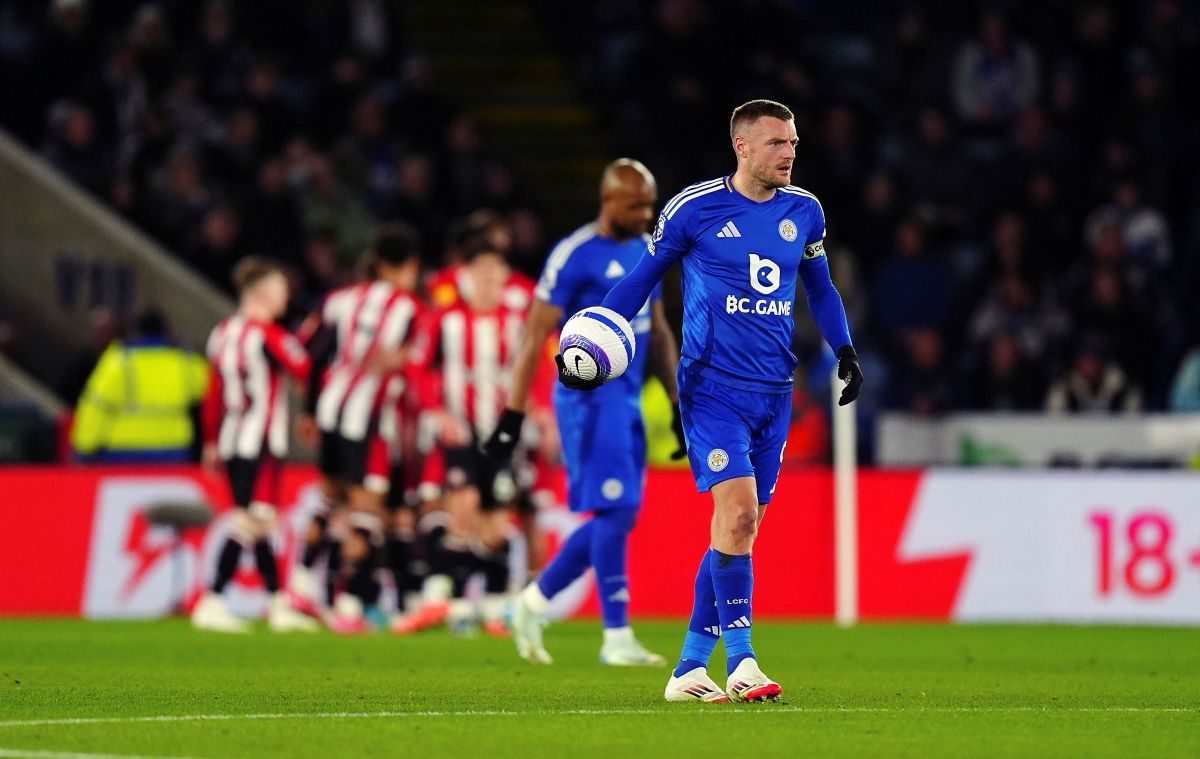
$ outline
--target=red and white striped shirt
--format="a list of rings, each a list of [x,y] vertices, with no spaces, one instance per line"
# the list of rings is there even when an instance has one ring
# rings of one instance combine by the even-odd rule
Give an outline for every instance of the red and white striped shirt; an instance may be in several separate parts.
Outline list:
[[[280,325],[249,320],[238,313],[218,325],[211,334],[207,346],[207,354],[211,363],[211,378],[203,409],[203,428],[206,442],[217,442],[222,458],[258,458],[265,449],[278,458],[286,456],[288,446],[288,412],[284,383],[288,373],[301,382],[306,381],[311,367],[310,358],[298,340]]]
[[[326,373],[316,407],[316,420],[319,428],[327,432],[337,432],[349,440],[362,440],[379,431],[381,409],[392,395],[391,402],[404,388],[397,386],[398,374],[383,376],[369,369],[370,361],[380,353],[396,350],[408,340],[421,306],[412,294],[395,288],[387,282],[373,281],[336,290],[327,297],[322,309],[322,321],[337,331],[337,352]]]
[[[429,379],[424,385],[426,392],[421,405],[427,409],[441,408],[473,429],[479,439],[486,439],[494,430],[505,405],[513,366],[520,348],[520,338],[526,315],[524,310],[504,307],[488,312],[474,311],[463,302],[436,312],[423,328],[415,361],[419,361]]]

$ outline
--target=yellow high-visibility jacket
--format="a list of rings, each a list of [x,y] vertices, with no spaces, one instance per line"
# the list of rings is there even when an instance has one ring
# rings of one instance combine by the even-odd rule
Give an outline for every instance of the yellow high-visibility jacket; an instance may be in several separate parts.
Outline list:
[[[182,461],[187,459],[196,433],[192,410],[204,397],[208,380],[208,365],[203,356],[156,339],[123,343],[115,340],[104,352],[88,380],[77,407],[72,436],[72,446],[78,456],[113,461]]]

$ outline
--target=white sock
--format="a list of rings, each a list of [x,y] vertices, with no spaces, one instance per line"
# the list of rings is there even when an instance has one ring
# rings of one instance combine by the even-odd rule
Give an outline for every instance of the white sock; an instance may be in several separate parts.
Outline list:
[[[626,626],[615,628],[604,628],[604,645],[621,644],[626,644],[634,642],[634,638],[631,626]]]
[[[536,582],[532,582],[522,592],[522,597],[524,601],[533,613],[542,616],[547,615],[549,604],[549,600],[542,592]]]

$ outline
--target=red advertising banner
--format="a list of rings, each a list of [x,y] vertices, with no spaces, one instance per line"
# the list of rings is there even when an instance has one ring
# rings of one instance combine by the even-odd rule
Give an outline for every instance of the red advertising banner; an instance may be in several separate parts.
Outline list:
[[[1200,624],[1200,474],[1183,472],[1082,472],[986,470],[862,471],[859,475],[859,607],[866,620],[1062,621]],[[191,467],[109,468],[76,467],[0,468],[0,615],[52,614],[97,617],[156,617],[186,606],[204,586],[228,526],[227,485]],[[831,473],[820,468],[784,471],[755,548],[755,616],[761,618],[831,618],[834,612],[833,499]],[[709,541],[711,496],[697,494],[687,470],[657,470],[649,474],[644,507],[629,548],[631,612],[638,617],[685,617],[690,611],[695,569]],[[314,470],[299,465],[285,469],[277,546],[284,576],[317,501]],[[179,533],[148,521],[145,509],[157,503],[206,502],[219,507],[210,526]],[[228,592],[233,609],[245,615],[261,614],[267,599],[248,560]],[[590,580],[575,584],[554,606],[558,615],[598,612]],[[549,509],[539,519],[555,545],[582,519],[562,509]],[[519,545],[513,561],[520,563],[525,551]]]

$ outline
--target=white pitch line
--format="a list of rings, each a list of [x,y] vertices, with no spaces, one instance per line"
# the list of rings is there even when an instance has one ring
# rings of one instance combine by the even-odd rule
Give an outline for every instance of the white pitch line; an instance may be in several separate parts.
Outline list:
[[[188,759],[184,757],[152,757],[135,755],[64,752],[0,748],[0,757],[9,757],[21,759]]]
[[[633,715],[651,715],[691,714],[696,715],[833,713],[1024,713],[1028,712],[1065,713],[1200,713],[1200,707],[1001,707],[921,707],[909,709],[886,707],[806,707],[763,705],[757,708],[731,709],[718,706],[701,710],[625,709],[588,709],[549,711],[510,711],[504,710],[337,712],[224,714],[164,715],[133,717],[91,717],[0,721],[0,728],[113,724],[300,719],[348,719],[474,717]]]

